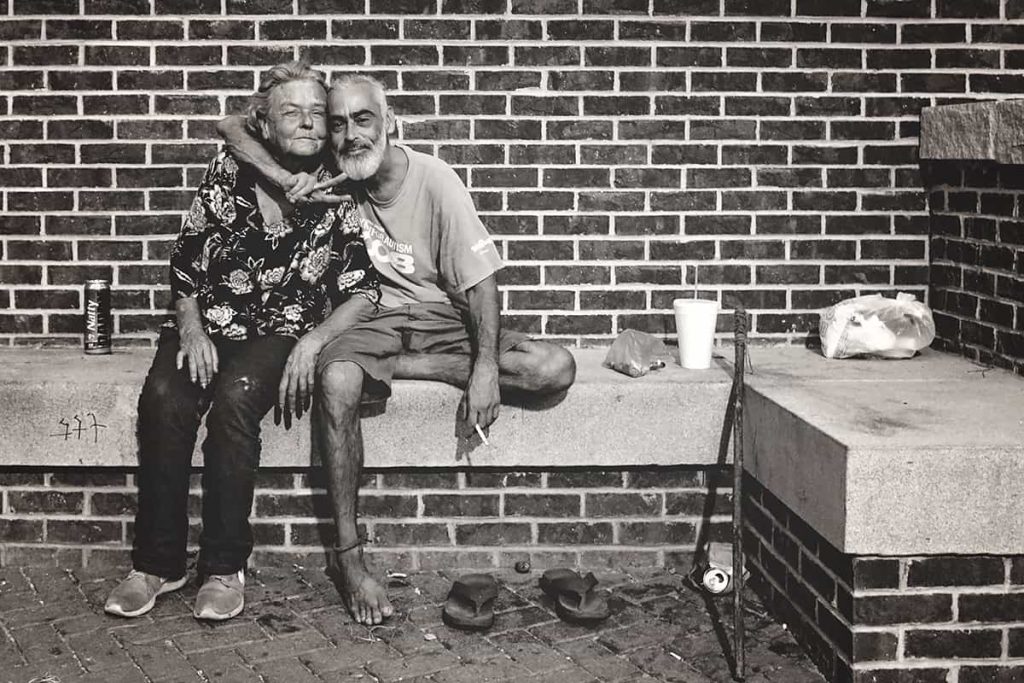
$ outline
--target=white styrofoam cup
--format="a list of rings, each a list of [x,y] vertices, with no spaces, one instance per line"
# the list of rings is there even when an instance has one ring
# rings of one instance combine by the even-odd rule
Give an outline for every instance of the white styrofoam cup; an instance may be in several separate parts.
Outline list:
[[[679,349],[680,364],[686,369],[709,369],[711,364],[712,351],[719,307],[717,301],[697,299],[674,299],[673,304]]]

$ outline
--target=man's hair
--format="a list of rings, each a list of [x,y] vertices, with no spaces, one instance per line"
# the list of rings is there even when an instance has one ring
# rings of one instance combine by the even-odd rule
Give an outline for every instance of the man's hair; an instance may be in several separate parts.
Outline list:
[[[365,84],[369,86],[373,93],[373,99],[380,109],[382,115],[387,108],[386,89],[383,83],[376,78],[366,74],[346,74],[333,77],[330,87],[331,90],[344,88],[352,85]]]
[[[302,59],[276,65],[267,70],[261,77],[259,88],[250,98],[247,110],[246,123],[251,132],[259,134],[259,123],[266,118],[269,111],[271,94],[277,86],[294,81],[311,81],[321,86],[326,92],[327,88],[325,76],[321,71],[311,68],[310,64]]]

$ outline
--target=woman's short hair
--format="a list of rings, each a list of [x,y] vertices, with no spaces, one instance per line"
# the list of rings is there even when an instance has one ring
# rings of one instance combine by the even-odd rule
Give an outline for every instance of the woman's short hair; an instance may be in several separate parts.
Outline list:
[[[320,85],[326,92],[327,86],[324,74],[320,71],[312,68],[308,62],[300,60],[275,65],[261,75],[259,88],[250,98],[247,110],[247,127],[255,134],[259,134],[259,123],[266,118],[270,107],[270,97],[273,90],[278,86],[289,82],[307,80]]]

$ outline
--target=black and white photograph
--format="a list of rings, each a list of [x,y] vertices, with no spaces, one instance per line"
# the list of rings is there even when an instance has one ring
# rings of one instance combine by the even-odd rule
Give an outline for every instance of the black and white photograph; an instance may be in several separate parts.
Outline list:
[[[1004,683],[1024,680],[1024,116],[1024,0],[0,0],[0,683],[143,682],[369,682]]]

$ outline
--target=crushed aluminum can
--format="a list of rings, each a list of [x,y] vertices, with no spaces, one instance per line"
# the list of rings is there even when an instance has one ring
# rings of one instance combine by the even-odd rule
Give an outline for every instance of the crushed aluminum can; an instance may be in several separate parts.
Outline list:
[[[730,592],[733,587],[733,552],[731,544],[713,542],[708,544],[702,558],[694,567],[691,573],[691,578],[695,584],[712,594],[719,595]],[[744,579],[749,576],[749,572],[744,568],[743,574]]]

